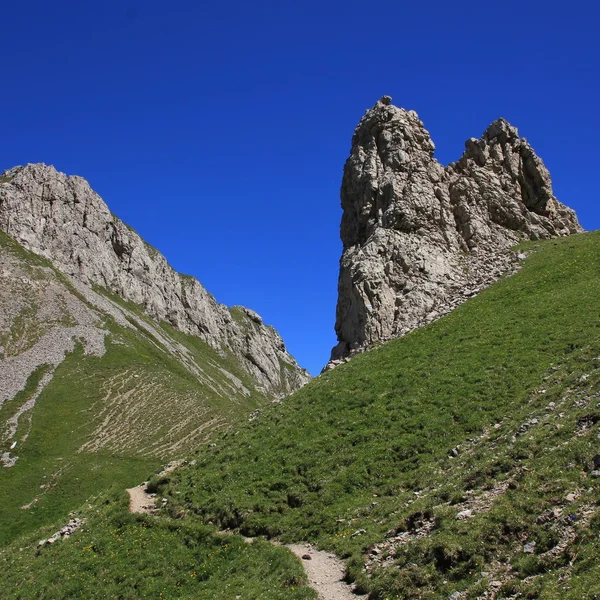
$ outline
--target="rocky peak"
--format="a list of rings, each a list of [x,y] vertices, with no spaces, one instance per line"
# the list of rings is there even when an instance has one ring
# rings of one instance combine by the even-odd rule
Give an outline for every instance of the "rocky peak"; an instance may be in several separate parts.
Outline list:
[[[482,138],[488,142],[494,139],[498,139],[502,144],[508,140],[519,140],[520,138],[517,128],[512,126],[507,120],[501,117],[491,123],[483,134]]]
[[[458,229],[468,246],[472,248],[480,244],[496,244],[496,237],[509,238],[505,244],[516,237],[535,239],[574,233],[581,230],[574,212],[557,201],[553,194],[551,179],[548,171],[527,140],[519,136],[518,130],[503,119],[498,119],[489,126],[480,139],[471,138],[466,143],[465,152],[459,161],[450,165],[446,170],[450,199],[454,208]]]
[[[174,272],[163,255],[148,244],[133,230],[111,213],[107,205],[83,178],[58,172],[54,167],[41,164],[32,164],[7,170],[0,177],[0,228],[28,249],[49,259],[63,272],[84,284],[101,286],[124,299],[142,306],[149,316],[168,322],[182,332],[197,336],[219,352],[233,354],[245,370],[254,377],[262,391],[279,397],[292,392],[308,380],[309,376],[286,350],[281,338],[274,329],[263,324],[261,318],[250,309],[230,310],[217,302],[196,279]]]
[[[353,246],[370,235],[379,227],[412,230],[429,223],[436,204],[433,183],[442,176],[443,170],[432,158],[435,147],[427,131],[415,112],[384,104],[380,100],[361,120],[354,134],[352,144],[354,149],[345,166],[341,194],[343,213],[341,229],[341,237],[345,246]],[[418,207],[406,202],[401,206],[397,203],[402,197],[402,189],[427,184],[427,193],[422,194]]]
[[[494,120],[481,137],[467,140],[463,156],[445,169],[433,156],[435,145],[416,112],[392,106],[390,96],[384,96],[360,121],[353,135],[350,155],[345,165],[341,190],[343,254],[340,263],[336,327],[339,343],[332,353],[332,359],[339,359],[373,344],[402,334],[443,314],[465,299],[464,290],[467,283],[477,287],[489,284],[512,266],[515,257],[508,249],[522,239],[539,239],[582,231],[574,212],[554,199],[549,173],[527,141],[504,119]]]

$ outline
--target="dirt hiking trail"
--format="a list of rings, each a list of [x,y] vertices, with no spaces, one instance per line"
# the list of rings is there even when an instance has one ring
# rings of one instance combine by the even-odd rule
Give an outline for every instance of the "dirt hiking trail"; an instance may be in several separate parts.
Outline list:
[[[147,492],[147,482],[143,482],[143,483],[135,487],[126,490],[130,497],[129,510],[132,513],[151,513],[155,508],[155,497]]]
[[[367,597],[354,594],[352,586],[343,581],[345,574],[345,565],[338,557],[333,554],[324,551],[320,551],[308,544],[289,544],[285,546],[301,560],[308,579],[308,585],[318,593],[319,600],[356,600]],[[130,498],[129,510],[133,513],[150,513],[156,510],[156,495],[148,493],[147,489],[148,481],[137,486],[126,490]],[[177,467],[179,463],[171,463],[158,476],[165,475]],[[246,542],[252,543],[252,538],[244,538]],[[229,535],[231,532],[218,532],[223,535]]]
[[[130,498],[129,511],[132,513],[150,513],[156,509],[156,498],[155,494],[148,493],[147,489],[148,483],[147,481],[135,487],[126,490]],[[157,476],[161,477],[171,472],[184,462],[181,460],[176,460],[168,464]]]
[[[285,546],[292,551],[301,560],[309,581],[309,586],[318,592],[319,600],[355,600],[367,597],[357,595],[352,591],[352,587],[343,580],[345,573],[345,565],[338,557],[330,553],[318,550],[307,544],[290,544]]]

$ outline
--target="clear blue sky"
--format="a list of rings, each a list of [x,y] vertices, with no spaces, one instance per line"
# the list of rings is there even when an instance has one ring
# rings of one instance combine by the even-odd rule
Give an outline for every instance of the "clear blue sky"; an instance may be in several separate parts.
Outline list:
[[[3,5],[0,44],[2,67],[0,170],[29,162],[46,162],[65,172],[86,177],[114,211],[167,257],[176,270],[195,275],[221,303],[249,305],[280,331],[291,352],[312,372],[317,374],[335,343],[334,324],[339,254],[339,186],[353,130],[365,110],[384,94],[392,95],[395,104],[417,111],[432,135],[442,164],[460,158],[466,138],[480,135],[491,121],[503,115],[527,137],[551,171],[557,198],[576,209],[585,228],[600,228],[598,197],[600,121],[600,9],[595,1],[546,2],[536,1],[471,2],[239,1],[33,1]]]

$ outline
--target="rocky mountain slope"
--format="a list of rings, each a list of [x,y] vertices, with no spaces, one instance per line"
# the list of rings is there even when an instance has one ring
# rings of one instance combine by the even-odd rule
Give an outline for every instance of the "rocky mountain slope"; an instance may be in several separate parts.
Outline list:
[[[254,312],[241,306],[229,308],[218,304],[195,279],[174,273],[162,255],[144,243],[137,234],[111,215],[104,203],[81,178],[69,178],[42,164],[7,171],[0,179],[0,543],[51,519],[112,482],[130,486],[164,460],[183,456],[221,430],[298,388],[310,378],[287,352],[279,335]]]
[[[518,257],[508,249],[524,239],[544,239],[582,231],[574,212],[554,199],[549,173],[528,142],[503,118],[490,125],[480,139],[470,138],[461,159],[445,168],[433,158],[435,146],[416,113],[390,105],[391,98],[384,96],[361,120],[353,136],[351,152],[345,166],[341,192],[343,213],[341,225],[343,252],[340,263],[336,330],[339,342],[331,354],[334,360],[374,344],[403,334],[446,313],[512,268]]]
[[[69,177],[52,167],[41,164],[31,164],[6,170],[0,177],[0,228],[26,248],[48,259],[65,274],[88,286],[100,286],[128,301],[141,305],[146,313],[159,321],[165,321],[181,332],[199,337],[221,354],[232,353],[264,393],[281,397],[300,387],[310,378],[286,350],[281,338],[273,328],[265,326],[258,314],[241,306],[233,313],[214,299],[195,278],[182,275],[174,271],[160,253],[142,240],[139,235],[110,212],[108,207],[83,178],[75,176]]]

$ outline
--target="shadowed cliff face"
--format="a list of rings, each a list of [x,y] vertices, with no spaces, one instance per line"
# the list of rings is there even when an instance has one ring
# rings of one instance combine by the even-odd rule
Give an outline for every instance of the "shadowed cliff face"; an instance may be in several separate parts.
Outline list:
[[[280,397],[295,391],[308,380],[309,376],[286,350],[282,339],[274,329],[263,324],[261,318],[251,310],[240,307],[230,310],[216,301],[195,278],[181,275],[173,270],[161,254],[142,240],[138,234],[112,214],[104,202],[82,177],[69,177],[50,166],[34,164],[5,171],[0,180],[0,228],[28,249],[52,261],[60,270],[87,285],[98,285],[129,301],[141,305],[147,314],[159,320],[167,321],[181,332],[199,337],[219,353],[232,353],[246,372],[254,378],[258,389],[270,396]]]
[[[461,159],[445,168],[433,158],[435,146],[416,113],[395,107],[386,96],[364,115],[354,133],[350,156],[345,165],[341,191],[343,252],[340,263],[336,327],[339,343],[332,351],[332,359],[339,359],[373,344],[405,333],[444,314],[512,268],[517,258],[508,249],[522,239],[539,239],[582,232],[574,212],[554,199],[549,173],[526,140],[503,118],[491,124],[480,139],[470,138]]]

